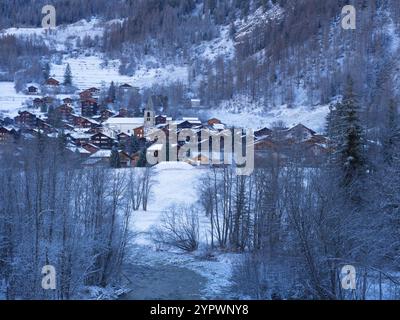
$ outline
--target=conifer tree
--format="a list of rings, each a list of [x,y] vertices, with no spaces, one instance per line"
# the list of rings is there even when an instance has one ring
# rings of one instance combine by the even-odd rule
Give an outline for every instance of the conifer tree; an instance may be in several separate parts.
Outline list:
[[[65,70],[64,77],[64,84],[65,86],[69,86],[72,85],[72,74],[71,69],[69,64],[67,64],[67,66]]]
[[[121,165],[119,152],[117,147],[115,145],[112,149],[111,153],[110,162],[110,166],[113,168],[121,168]]]

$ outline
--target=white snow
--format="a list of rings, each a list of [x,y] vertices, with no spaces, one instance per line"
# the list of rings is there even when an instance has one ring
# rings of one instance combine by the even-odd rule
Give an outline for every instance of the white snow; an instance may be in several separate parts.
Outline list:
[[[0,112],[6,116],[13,117],[17,115],[19,110],[23,109],[23,104],[29,99],[33,99],[32,96],[29,97],[21,93],[16,93],[13,82],[0,82]]]
[[[86,37],[89,37],[93,39],[97,37],[102,38],[105,26],[115,23],[120,23],[120,20],[112,20],[105,23],[98,19],[92,18],[90,21],[84,20],[68,25],[58,25],[55,29],[47,30],[43,28],[11,28],[3,30],[0,34],[11,35],[15,35],[16,37],[24,39],[32,37],[43,40],[46,45],[50,48],[60,51],[76,47],[76,42],[78,38],[82,39]]]
[[[120,84],[127,83],[139,88],[143,88],[150,87],[156,84],[175,82],[187,83],[187,67],[170,65],[146,68],[145,66],[141,66],[132,77],[119,74],[120,60],[111,60],[106,63],[101,57],[95,56],[80,56],[77,58],[65,57],[61,64],[51,64],[51,75],[57,79],[62,81],[65,71],[66,65],[70,63],[73,79],[73,85],[83,90],[93,86],[98,87],[104,85],[108,86],[113,81]]]
[[[267,111],[264,110],[264,106],[261,102],[257,103],[252,103],[247,99],[242,97],[229,101],[223,102],[219,107],[211,109],[208,113],[208,117],[213,117],[217,118],[227,125],[231,126],[258,129],[271,126],[274,122],[283,121],[289,128],[300,123],[319,133],[323,133],[326,121],[326,117],[329,112],[329,105],[325,105],[312,107],[306,106],[295,106],[289,109],[287,105],[276,106]]]
[[[233,59],[235,50],[235,45],[234,40],[230,37],[229,30],[229,26],[222,26],[220,29],[220,37],[214,39],[210,41],[206,41],[200,44],[199,46],[195,47],[193,51],[197,59],[200,57],[205,60],[209,60],[214,61],[217,57],[222,56],[226,59]]]

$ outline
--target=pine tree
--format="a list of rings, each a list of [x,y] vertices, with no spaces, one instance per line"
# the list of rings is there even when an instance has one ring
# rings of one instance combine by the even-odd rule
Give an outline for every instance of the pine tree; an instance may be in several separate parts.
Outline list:
[[[46,62],[43,69],[43,76],[45,80],[45,81],[49,79],[50,75],[50,66],[48,62]]]
[[[344,167],[344,184],[349,185],[363,173],[365,166],[363,132],[359,117],[360,111],[353,90],[353,81],[349,78],[345,95],[341,105],[342,109],[339,110],[339,120],[343,125],[343,138],[339,145],[339,152],[341,156],[341,160]],[[338,130],[341,130],[340,125]]]
[[[397,106],[394,100],[392,98],[389,103],[387,114],[387,123],[384,134],[383,147],[383,151],[384,159],[387,164],[392,164],[398,147],[399,147],[399,140],[400,136],[399,125],[399,119],[397,110]]]
[[[72,84],[72,74],[71,69],[69,64],[67,64],[67,66],[65,70],[64,77],[64,85],[67,86],[71,86]]]
[[[130,150],[132,154],[134,154],[138,152],[140,148],[140,145],[138,140],[136,136],[134,134],[131,138]]]
[[[140,152],[140,156],[138,161],[137,163],[137,167],[146,167],[147,164],[146,155],[147,150],[145,149]]]
[[[113,168],[121,168],[121,165],[119,152],[117,147],[115,145],[112,149],[111,153],[110,162],[110,166]]]
[[[114,102],[116,98],[116,90],[114,82],[112,81],[109,88],[108,93],[108,98],[112,101],[110,102]]]

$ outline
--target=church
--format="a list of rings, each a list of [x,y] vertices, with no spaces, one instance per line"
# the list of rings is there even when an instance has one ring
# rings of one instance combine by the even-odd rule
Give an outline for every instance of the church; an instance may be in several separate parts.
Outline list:
[[[144,117],[112,117],[106,120],[103,124],[103,130],[106,134],[115,139],[118,135],[123,134],[130,135],[128,136],[134,135],[138,132],[143,132],[145,135],[151,129],[155,127],[156,120],[153,102],[151,98],[150,98],[144,110]]]

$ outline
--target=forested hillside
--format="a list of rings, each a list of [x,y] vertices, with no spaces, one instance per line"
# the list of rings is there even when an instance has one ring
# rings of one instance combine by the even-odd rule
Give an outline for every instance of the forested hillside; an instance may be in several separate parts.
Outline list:
[[[57,24],[67,24],[96,16],[105,20],[120,19],[121,23],[110,24],[104,30],[104,37],[95,41],[80,41],[76,45],[84,50],[93,49],[107,58],[121,60],[120,72],[130,76],[145,63],[149,65],[163,65],[170,63],[180,66],[188,66],[188,82],[180,85],[170,83],[177,105],[182,104],[187,96],[200,97],[206,106],[216,106],[222,101],[244,95],[254,102],[261,103],[267,110],[283,104],[315,106],[328,103],[343,90],[343,82],[349,74],[353,77],[356,90],[366,108],[376,109],[390,97],[394,97],[397,84],[398,23],[400,19],[400,3],[396,1],[359,0],[353,2],[357,10],[357,30],[342,30],[341,25],[341,9],[348,1],[288,0],[257,0],[252,1],[230,0],[159,0],[113,1],[112,5],[106,1],[75,1],[58,0],[53,3],[57,10]],[[16,71],[41,64],[46,50],[40,37],[18,39],[13,36],[1,36],[0,63],[4,78],[10,80]],[[10,6],[8,0],[0,2],[1,27],[39,26],[42,17],[39,13],[45,1],[13,1],[14,5]],[[165,84],[152,90],[165,92]]]

